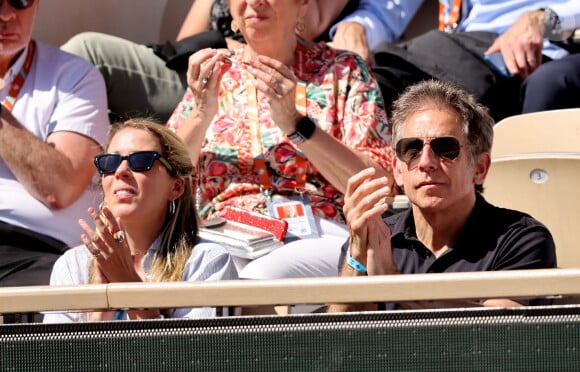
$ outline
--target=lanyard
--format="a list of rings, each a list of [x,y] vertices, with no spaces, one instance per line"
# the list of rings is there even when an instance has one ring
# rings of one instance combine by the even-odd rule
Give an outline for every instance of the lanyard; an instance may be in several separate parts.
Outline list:
[[[268,193],[271,189],[271,180],[269,175],[267,169],[262,147],[258,105],[257,91],[253,84],[246,84],[247,106],[247,119],[251,129],[252,153],[254,161],[254,167],[258,176],[260,188],[263,192]],[[296,75],[299,80],[296,87],[296,109],[301,115],[306,115],[306,103],[305,62],[305,55],[306,49],[302,40],[298,37],[298,42],[295,55],[296,55],[295,62],[293,68]],[[301,192],[305,191],[306,177],[306,158],[302,152],[297,149],[296,158],[296,191]]]
[[[247,84],[246,88],[247,100],[247,118],[251,131],[251,146],[254,164],[254,167],[258,176],[261,191],[268,192],[271,188],[271,181],[267,169],[262,147],[261,142],[261,135],[258,110],[257,93],[255,86],[252,84]]]
[[[306,158],[304,154],[296,147],[296,184],[295,188],[299,193],[303,193],[305,189],[306,179]],[[308,115],[307,114],[306,109],[306,85],[305,81],[301,80],[297,83],[296,90],[296,108],[299,113],[304,116]]]
[[[462,0],[453,0],[452,7],[446,20],[446,11],[444,1],[439,0],[439,8],[438,29],[441,31],[450,32],[454,31],[457,27],[460,14]]]
[[[26,58],[21,69],[16,77],[12,83],[8,95],[3,102],[4,107],[10,111],[11,111],[20,92],[30,71],[31,66],[36,46],[35,42],[32,39],[29,43]]]

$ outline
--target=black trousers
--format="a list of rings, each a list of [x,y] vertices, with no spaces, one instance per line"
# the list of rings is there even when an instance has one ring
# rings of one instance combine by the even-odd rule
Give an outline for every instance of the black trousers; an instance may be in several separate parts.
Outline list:
[[[424,80],[433,79],[433,77],[419,69],[411,63],[398,56],[381,54],[376,54],[377,62],[377,66],[372,69],[373,74],[380,88],[385,104],[388,113],[390,113],[392,104],[405,89],[409,86]]]
[[[571,54],[559,60],[554,60],[543,64],[536,70],[524,81],[522,89],[523,112],[527,113],[548,110],[580,107],[580,54]]]
[[[374,54],[377,66],[372,70],[377,80],[388,110],[405,88],[420,81],[432,79],[447,81],[454,83],[475,96],[478,101],[490,109],[490,113],[496,121],[521,112],[520,91],[521,81],[519,77],[507,78],[495,72],[487,63],[483,57],[485,51],[493,42],[497,36],[493,33],[483,32],[463,32],[451,34],[440,32],[435,30],[424,34],[406,42],[394,44],[384,44],[378,47]]]
[[[52,268],[55,262],[64,252],[68,248],[66,244],[51,237],[12,225],[0,221],[0,287],[39,285],[48,285]]]

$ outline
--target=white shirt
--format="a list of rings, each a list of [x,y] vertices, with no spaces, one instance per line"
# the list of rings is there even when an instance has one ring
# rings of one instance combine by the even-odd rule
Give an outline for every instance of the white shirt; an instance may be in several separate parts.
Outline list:
[[[184,268],[182,281],[204,281],[235,280],[239,278],[233,261],[227,250],[220,245],[202,241],[195,246]],[[55,262],[50,280],[50,285],[77,285],[88,284],[89,267],[92,262],[92,255],[85,245],[81,245],[67,251]],[[45,313],[43,322],[48,323],[61,323],[89,321],[89,313],[81,312],[55,313]],[[216,316],[216,308],[178,308],[173,311],[171,318],[203,318]],[[142,260],[142,267],[149,278],[155,252],[158,250],[159,243],[157,239]]]
[[[39,138],[45,141],[51,132],[62,131],[75,132],[92,138],[103,147],[109,124],[105,83],[103,78],[95,67],[83,59],[64,52],[53,46],[37,42],[37,48],[30,71],[13,108],[12,113],[18,121]],[[51,210],[27,192],[0,158],[0,220],[5,222],[56,238],[71,246],[79,244],[81,229],[77,222],[79,218],[86,216],[88,207],[99,205],[99,188],[94,181],[77,201],[70,206],[60,210]],[[6,84],[0,91],[0,103],[7,96],[12,82],[20,71],[26,56],[26,49],[7,73],[5,77]]]

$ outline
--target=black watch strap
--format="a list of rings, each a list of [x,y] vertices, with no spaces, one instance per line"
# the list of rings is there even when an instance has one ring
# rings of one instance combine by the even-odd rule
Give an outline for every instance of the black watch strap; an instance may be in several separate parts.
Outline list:
[[[295,131],[287,136],[290,141],[295,145],[299,145],[303,143],[307,140],[311,138],[314,133],[316,129],[316,125],[309,117],[305,116],[300,118],[296,124]]]

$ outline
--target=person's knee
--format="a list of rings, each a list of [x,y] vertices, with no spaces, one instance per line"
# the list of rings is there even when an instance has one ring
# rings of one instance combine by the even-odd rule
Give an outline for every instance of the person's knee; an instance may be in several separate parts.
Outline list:
[[[83,32],[73,36],[63,44],[61,45],[60,49],[66,52],[76,55],[85,59],[94,64],[96,63],[96,57],[98,53],[99,47],[104,41],[106,35],[98,32]]]
[[[525,87],[530,86],[541,87],[545,85],[551,85],[554,83],[561,84],[556,80],[562,80],[564,79],[559,79],[562,74],[558,63],[549,62],[542,65],[538,68],[525,79],[522,85]]]
[[[94,32],[83,32],[75,35],[68,39],[65,43],[61,45],[61,49],[70,53],[78,55],[78,54],[83,52],[87,49],[87,45],[92,44],[93,40],[97,37],[98,33]]]
[[[277,260],[272,259],[273,257],[266,255],[247,264],[239,273],[240,279],[275,279],[292,277],[288,266]]]
[[[522,99],[525,101],[526,96],[533,95],[543,96],[547,98],[557,95],[561,91],[565,89],[566,85],[566,75],[561,73],[557,68],[557,64],[548,63],[541,66],[526,78],[522,84],[521,88],[522,94]]]
[[[342,238],[320,238],[318,239],[308,239],[295,241],[273,251],[247,264],[239,273],[239,277],[243,279],[270,279],[337,276],[339,274],[338,269],[338,263],[341,252]]]

